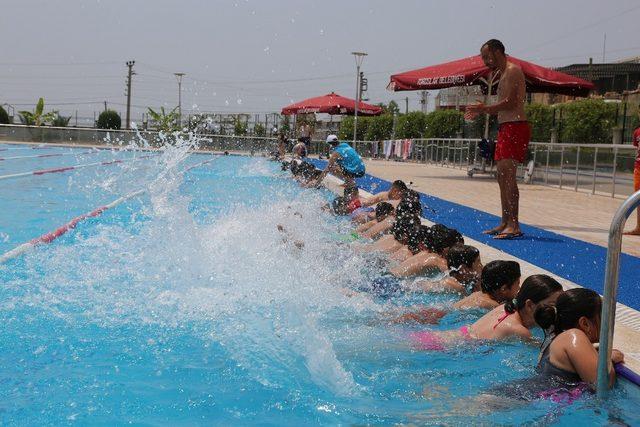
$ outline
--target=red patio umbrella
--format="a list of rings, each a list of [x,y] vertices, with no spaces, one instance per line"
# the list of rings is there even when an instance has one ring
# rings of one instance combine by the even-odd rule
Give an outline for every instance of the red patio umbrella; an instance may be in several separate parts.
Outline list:
[[[489,81],[491,70],[484,64],[479,54],[471,57],[393,75],[387,88],[394,91],[423,90],[441,89],[456,86],[475,85],[480,84],[486,88],[493,85]],[[508,61],[517,64],[523,71],[526,81],[526,91],[531,92],[553,93],[574,96],[588,96],[589,92],[595,88],[594,84],[588,81],[516,58],[508,55]]]
[[[355,100],[341,96],[333,92],[323,96],[311,98],[292,104],[283,108],[281,112],[284,115],[289,115],[311,113],[326,113],[334,115],[353,115],[355,111]],[[369,116],[381,115],[382,111],[381,107],[361,102],[358,105],[358,115]]]

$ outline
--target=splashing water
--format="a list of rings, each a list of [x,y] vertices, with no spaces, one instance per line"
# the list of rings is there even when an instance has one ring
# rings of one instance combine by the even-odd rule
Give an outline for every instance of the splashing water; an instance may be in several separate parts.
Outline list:
[[[445,405],[508,375],[502,367],[508,364],[516,374],[525,375],[536,354],[518,354],[513,346],[431,355],[416,354],[398,345],[403,330],[379,324],[390,306],[365,294],[346,296],[343,290],[378,274],[367,269],[372,260],[335,239],[336,231],[350,226],[319,212],[329,194],[300,189],[265,159],[224,156],[187,172],[183,171],[209,157],[189,153],[200,144],[194,136],[163,135],[161,151],[140,164],[130,163],[67,183],[74,190],[110,198],[143,188],[146,194],[114,209],[54,242],[0,267],[0,323],[0,398],[0,412],[3,422],[33,424],[70,422],[121,424],[125,422],[162,424],[198,420],[208,423],[245,424],[259,420],[265,424],[362,423],[430,422],[452,424],[468,421],[466,410],[456,412]],[[126,148],[133,156],[152,144],[142,139]],[[535,412],[516,417],[514,422],[535,419]],[[443,325],[470,321],[468,313]],[[503,418],[475,418],[487,422]]]

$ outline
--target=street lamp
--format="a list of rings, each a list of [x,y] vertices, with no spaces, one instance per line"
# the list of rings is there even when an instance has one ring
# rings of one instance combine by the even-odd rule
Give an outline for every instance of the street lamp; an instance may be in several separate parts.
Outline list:
[[[360,99],[360,67],[364,59],[368,54],[364,52],[351,52],[352,55],[354,55],[356,63],[356,98],[354,116],[354,127],[353,140],[355,145],[357,134],[357,124],[358,110]]]
[[[177,79],[178,83],[178,109],[179,115],[178,124],[181,128],[181,120],[182,116],[181,105],[181,87],[182,79],[185,74],[186,73],[174,73]]]

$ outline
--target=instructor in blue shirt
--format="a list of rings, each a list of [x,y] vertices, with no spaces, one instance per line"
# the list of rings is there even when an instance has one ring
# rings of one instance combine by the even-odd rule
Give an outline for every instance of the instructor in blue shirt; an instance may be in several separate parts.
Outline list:
[[[336,135],[329,135],[325,141],[331,146],[331,152],[327,166],[315,183],[316,187],[320,185],[327,174],[330,173],[344,180],[346,187],[355,186],[355,178],[359,178],[365,176],[365,166],[359,154],[350,145],[345,142],[341,143]]]

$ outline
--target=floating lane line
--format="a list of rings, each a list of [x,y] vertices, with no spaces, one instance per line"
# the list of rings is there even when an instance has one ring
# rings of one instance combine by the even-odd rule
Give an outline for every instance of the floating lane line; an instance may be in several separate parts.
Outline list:
[[[105,205],[99,207],[91,211],[73,218],[68,222],[52,231],[44,234],[20,245],[6,252],[0,256],[0,264],[17,257],[22,254],[42,244],[48,244],[65,234],[76,227],[78,223],[90,218],[97,217],[107,210],[117,206],[130,199],[146,192],[146,189],[141,189],[130,193],[115,200]],[[206,160],[183,170],[182,173],[211,162],[218,157]]]
[[[151,154],[143,156],[127,159],[120,159],[116,160],[99,162],[55,168],[47,169],[43,169],[19,173],[4,175],[0,175],[0,180],[7,179],[22,177],[26,176],[41,175],[53,173],[58,173],[65,172],[71,170],[75,170],[95,166],[103,166],[127,162],[128,161],[136,161],[141,159],[153,157]]]
[[[0,161],[13,160],[21,159],[36,158],[55,157],[73,155],[82,155],[96,153],[97,151],[89,151],[78,153],[56,153],[46,154],[27,156],[18,156],[4,157],[0,157]]]

